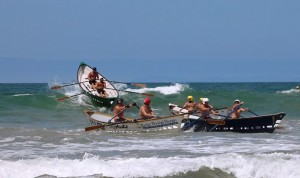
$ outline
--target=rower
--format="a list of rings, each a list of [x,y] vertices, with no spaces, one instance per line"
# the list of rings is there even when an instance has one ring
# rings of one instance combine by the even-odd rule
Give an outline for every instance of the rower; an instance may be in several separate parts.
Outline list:
[[[194,112],[197,105],[197,103],[193,101],[193,96],[188,96],[187,99],[188,100],[184,105],[182,109],[187,109],[189,113],[192,112]]]
[[[124,122],[129,120],[125,119],[125,115],[124,113],[126,109],[136,104],[134,103],[131,105],[126,105],[126,107],[123,103],[123,99],[122,98],[118,98],[117,103],[117,104],[114,108],[114,121],[117,122]]]
[[[103,79],[102,77],[98,83],[97,81],[93,88],[97,91],[100,97],[102,97],[106,98],[107,96],[106,92],[105,92],[104,88],[106,88],[106,84]]]
[[[241,111],[242,112],[244,112],[248,110],[247,108],[240,108],[240,106],[244,103],[239,101],[241,100],[236,99],[234,102],[234,105],[232,107],[232,113],[231,117],[232,119],[236,119],[240,118]]]
[[[209,119],[211,118],[209,114],[211,113],[212,114],[218,114],[217,112],[213,110],[213,106],[209,104],[209,99],[207,98],[202,98],[202,104],[200,104],[198,105],[199,109],[198,107],[200,113],[201,113],[202,116],[200,116],[204,119]]]
[[[144,101],[144,105],[140,107],[140,119],[147,119],[151,118],[156,117],[155,113],[152,110],[150,106],[151,100],[150,98],[145,98]]]
[[[91,71],[88,75],[89,85],[90,83],[91,87],[92,89],[93,87],[96,83],[96,80],[99,79],[99,73],[97,71],[96,67],[93,67],[92,72]]]

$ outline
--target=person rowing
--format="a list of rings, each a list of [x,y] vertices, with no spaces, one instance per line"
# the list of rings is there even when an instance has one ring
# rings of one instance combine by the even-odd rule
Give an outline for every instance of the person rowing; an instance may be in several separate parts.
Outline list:
[[[202,99],[202,103],[199,103],[198,106],[198,110],[201,114],[201,117],[204,119],[209,119],[211,118],[209,114],[211,113],[212,114],[217,114],[219,113],[213,110],[213,106],[209,104],[209,99],[207,98],[200,98]]]
[[[91,88],[94,88],[92,87],[96,84],[96,80],[99,79],[99,73],[97,71],[96,67],[93,67],[92,71],[89,73],[87,78],[89,81],[90,86],[91,84]]]
[[[96,82],[96,83],[93,87],[98,93],[100,97],[102,97],[106,98],[107,96],[106,92],[105,92],[104,88],[106,88],[106,84],[103,79],[102,77],[99,82]]]
[[[131,105],[125,105],[123,104],[123,100],[122,98],[118,98],[117,103],[117,104],[114,108],[113,113],[114,111],[114,117],[115,115],[114,120],[116,122],[125,122],[130,121],[125,118],[125,114],[124,113],[126,109],[132,106],[136,106],[136,103],[132,103]]]
[[[139,111],[140,119],[147,119],[151,118],[156,117],[155,113],[152,110],[150,106],[151,100],[150,98],[145,98],[144,101],[144,105],[140,107],[140,113]]]
[[[183,109],[187,109],[189,113],[194,112],[196,108],[197,104],[197,103],[193,101],[193,96],[188,96],[187,99],[189,101],[186,102],[181,110]]]
[[[234,102],[234,105],[232,107],[232,113],[231,117],[232,119],[236,119],[240,118],[241,112],[244,112],[249,110],[247,108],[243,108],[239,107],[244,103],[239,101],[241,100],[236,99]]]

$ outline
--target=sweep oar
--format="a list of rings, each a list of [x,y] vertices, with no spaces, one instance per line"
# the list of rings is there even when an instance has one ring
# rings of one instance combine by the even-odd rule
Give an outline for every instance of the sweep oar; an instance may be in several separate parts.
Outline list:
[[[156,96],[154,94],[146,93],[142,93],[130,91],[124,90],[120,90],[112,88],[105,88],[108,89],[114,90],[118,91],[130,93],[139,94],[146,96]]]
[[[144,95],[145,96],[156,96],[154,94],[146,93],[141,93],[129,91],[123,90],[117,90],[119,91],[131,93]]]
[[[146,93],[133,92],[133,91],[120,90],[112,88],[105,88],[108,89],[119,91],[131,93],[138,94],[146,96],[156,96],[154,94]],[[70,99],[69,98],[84,94],[87,94],[85,93],[78,93],[80,94],[76,94],[71,96],[67,96],[60,98],[57,99],[58,101],[62,101],[66,99]],[[91,90],[94,91],[96,90]]]
[[[127,84],[135,86],[142,88],[145,88],[146,86],[146,84],[136,83],[131,83],[121,82],[115,81],[111,81],[109,82],[118,83]]]
[[[74,85],[86,82],[87,82],[89,81],[84,81],[82,82],[78,82],[69,84],[61,85],[52,86],[51,89],[55,89],[53,90],[58,89],[59,89],[63,87]]]

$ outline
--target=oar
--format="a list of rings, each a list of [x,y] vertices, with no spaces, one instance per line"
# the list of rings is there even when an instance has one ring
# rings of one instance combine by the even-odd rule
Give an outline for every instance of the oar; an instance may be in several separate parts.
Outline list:
[[[116,89],[114,88],[104,88],[107,89],[114,90],[124,92],[130,93],[139,94],[146,96],[156,96],[154,94],[146,93],[142,93],[130,91]],[[93,91],[95,91],[94,89]]]
[[[82,82],[78,82],[69,84],[61,85],[52,86],[51,89],[55,89],[53,90],[58,89],[59,89],[63,87],[74,85],[86,82],[87,82],[89,81],[84,81]]]
[[[112,88],[106,88],[109,89],[119,91],[130,93],[140,94],[146,96],[156,96],[154,94],[146,93],[133,92],[133,91],[120,90]]]
[[[155,96],[155,95],[148,93],[142,93],[129,91],[123,90],[119,90],[112,88],[105,88],[108,89],[115,90],[125,92],[139,94],[146,96]],[[74,95],[70,96],[66,96],[61,98],[56,99],[59,101],[62,101],[69,98],[84,94],[87,94],[85,93],[81,93]],[[94,91],[96,90],[91,90]],[[90,90],[89,92],[91,92]]]
[[[248,109],[247,111],[255,115],[255,116],[259,116],[259,115],[255,113]]]
[[[89,131],[98,129],[106,127],[103,125],[95,125],[97,126],[93,126],[87,127],[86,126],[85,131]]]
[[[87,94],[85,93],[78,93],[80,94],[70,95],[72,96],[67,96],[60,98],[57,99],[58,101],[62,101],[66,99],[68,99],[72,97],[79,96],[77,95]]]
[[[146,86],[146,84],[134,83],[118,82],[119,81],[111,81],[109,82],[118,83],[127,84],[135,86],[142,88],[145,88]]]
[[[86,126],[85,131],[89,131],[98,129],[102,128],[102,129],[106,127],[104,126],[109,126],[118,124],[123,123],[124,123],[127,121],[123,122],[111,123],[110,121],[113,119],[122,112],[128,108],[130,107],[126,107],[118,113],[110,119],[109,118],[108,124],[99,125],[87,127]],[[138,108],[140,107],[135,104],[137,103],[133,103],[132,106],[136,106]]]

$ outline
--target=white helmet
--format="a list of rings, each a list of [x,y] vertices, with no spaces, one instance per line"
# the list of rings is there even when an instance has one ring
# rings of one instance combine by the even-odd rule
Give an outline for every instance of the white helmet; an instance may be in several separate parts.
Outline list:
[[[240,103],[240,101],[241,100],[237,99],[233,102],[235,103],[236,102]]]
[[[207,98],[203,98],[202,101],[203,105],[204,104],[207,102],[209,102],[209,99]]]

